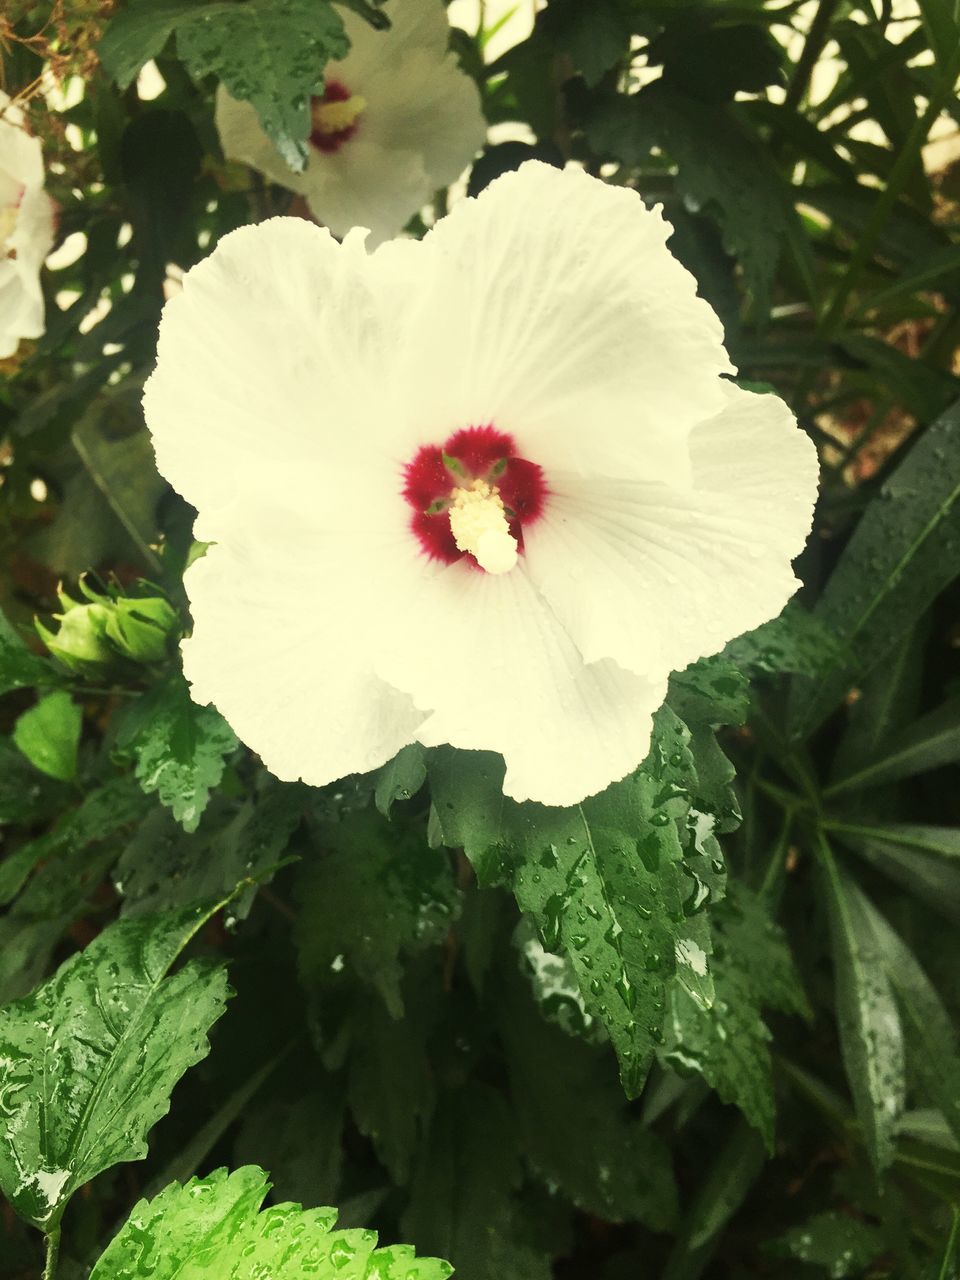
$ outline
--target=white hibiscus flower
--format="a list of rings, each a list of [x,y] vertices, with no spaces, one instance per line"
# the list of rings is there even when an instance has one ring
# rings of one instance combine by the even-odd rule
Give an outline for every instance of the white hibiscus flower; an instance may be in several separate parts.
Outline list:
[[[507,794],[567,806],[621,778],[644,758],[669,674],[778,613],[797,585],[790,564],[809,532],[817,480],[816,452],[779,398],[743,391],[720,375],[731,372],[717,318],[665,245],[671,227],[634,192],[530,162],[453,209],[423,241],[395,240],[368,254],[360,231],[340,245],[324,230],[299,219],[277,219],[232,233],[186,277],[183,293],[166,305],[145,407],[161,470],[198,510],[197,537],[216,543],[186,574],[196,629],[182,651],[196,700],[213,702],[276,776],[319,784],[381,765],[409,742],[494,750],[505,756]]]
[[[371,229],[371,244],[393,236],[442,188],[457,180],[485,141],[486,128],[477,87],[459,68],[449,48],[450,29],[442,0],[390,0],[387,11],[393,24],[389,31],[377,31],[356,14],[345,10],[342,16],[352,46],[344,61],[327,64],[324,96],[314,100],[307,167],[299,176],[289,168],[262,128],[251,104],[234,100],[221,86],[217,99],[216,120],[226,157],[245,162],[304,198],[314,216],[340,237],[356,225]]]
[[[39,277],[41,267],[53,244],[55,229],[54,205],[44,190],[44,169],[40,141],[27,132],[22,111],[0,90],[0,359],[15,354],[21,338],[37,338],[44,332],[44,303]]]

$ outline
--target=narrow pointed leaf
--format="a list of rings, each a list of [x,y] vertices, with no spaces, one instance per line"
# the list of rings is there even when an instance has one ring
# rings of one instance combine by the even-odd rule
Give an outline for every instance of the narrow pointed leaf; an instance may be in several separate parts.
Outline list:
[[[885,958],[872,925],[866,900],[856,885],[839,871],[830,849],[823,847],[824,880],[830,918],[840,1042],[849,1083],[871,1163],[879,1174],[893,1159],[896,1127],[905,1096],[904,1040],[899,1011],[886,970]]]
[[[863,763],[855,772],[840,779],[829,788],[827,794],[835,795],[859,789],[881,785],[960,760],[960,698],[952,698],[888,741],[873,759]]]
[[[911,893],[948,917],[960,921],[960,829],[908,824],[860,825],[839,823],[830,824],[838,839]]]

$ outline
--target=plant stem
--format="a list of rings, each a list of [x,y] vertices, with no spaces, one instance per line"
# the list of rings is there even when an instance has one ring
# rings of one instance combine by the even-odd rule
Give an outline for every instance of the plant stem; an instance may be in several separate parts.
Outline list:
[[[58,1224],[45,1235],[46,1253],[46,1258],[43,1273],[43,1280],[54,1280],[58,1263],[61,1229]]]
[[[953,1220],[950,1234],[939,1272],[938,1280],[949,1280],[954,1253],[960,1228],[960,1208],[954,1207],[953,1214]]]

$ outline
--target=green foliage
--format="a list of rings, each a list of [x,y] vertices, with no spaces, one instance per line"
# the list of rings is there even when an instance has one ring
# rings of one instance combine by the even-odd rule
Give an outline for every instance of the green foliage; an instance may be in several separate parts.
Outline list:
[[[207,1030],[222,1013],[228,992],[223,966],[191,961],[171,977],[167,971],[211,913],[211,908],[192,908],[180,913],[115,924],[31,995],[0,1009],[0,1091],[7,1100],[0,1126],[0,1188],[24,1218],[45,1230],[57,1227],[65,1205],[78,1187],[119,1161],[143,1159],[147,1132],[167,1110],[171,1090],[183,1073],[207,1053]]]
[[[445,1280],[453,1268],[437,1259],[418,1259],[404,1245],[375,1250],[376,1235],[368,1231],[333,1231],[336,1209],[303,1210],[297,1205],[277,1205],[258,1213],[269,1187],[266,1173],[255,1167],[244,1167],[231,1174],[222,1169],[201,1180],[193,1179],[184,1186],[170,1185],[152,1202],[141,1201],[93,1269],[90,1280],[135,1280],[147,1266],[156,1280],[190,1280],[209,1275],[211,1264],[237,1280],[255,1280],[268,1274],[309,1274],[320,1280],[371,1280],[375,1275],[392,1280]]]
[[[48,1280],[206,1275],[439,1280],[449,1268],[371,1235],[450,1260],[464,1280],[745,1280],[755,1276],[949,1280],[960,1249],[959,724],[956,656],[960,524],[960,266],[955,97],[960,29],[953,0],[921,0],[915,15],[885,5],[546,0],[531,25],[488,2],[482,32],[454,31],[451,46],[507,140],[486,147],[466,177],[471,195],[528,158],[578,165],[663,207],[674,251],[720,317],[739,385],[782,396],[821,449],[822,491],[795,598],[779,616],[672,676],[648,756],[629,776],[569,811],[504,799],[499,756],[410,745],[374,773],[320,789],[274,779],[213,708],[192,703],[176,649],[190,622],[182,573],[196,555],[192,511],[158,474],[140,405],[165,294],[234,227],[303,209],[290,193],[222,157],[213,111],[221,88],[251,104],[291,170],[300,170],[327,64],[345,55],[344,9],[384,28],[406,0],[126,0],[58,6],[15,0],[0,20],[0,84],[24,100],[58,210],[57,253],[43,273],[47,331],[0,365],[0,539],[8,572],[0,594],[0,1136],[0,1280],[40,1275],[45,1234]],[[417,236],[459,196],[449,191],[407,229]],[[68,106],[45,94],[51,74],[72,76]]]
[[[147,794],[157,793],[161,802],[170,809],[175,819],[189,832],[196,830],[212,790],[222,779],[226,758],[237,746],[236,736],[216,710],[208,706],[200,707],[191,700],[188,687],[181,677],[175,676],[143,696],[125,718],[117,739],[117,749],[135,759],[135,775]]]

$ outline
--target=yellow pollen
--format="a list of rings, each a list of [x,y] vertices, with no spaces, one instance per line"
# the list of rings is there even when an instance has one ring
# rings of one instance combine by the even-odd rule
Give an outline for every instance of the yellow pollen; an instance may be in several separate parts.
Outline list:
[[[5,248],[8,241],[15,232],[19,213],[19,206],[13,204],[0,207],[0,249]]]
[[[451,530],[458,550],[473,554],[481,568],[492,574],[506,573],[515,566],[518,558],[517,542],[510,533],[504,506],[497,488],[482,480],[475,480],[469,488],[455,488],[452,492],[449,513]]]
[[[319,103],[313,107],[312,120],[314,130],[322,134],[335,134],[351,127],[368,104],[361,95],[353,95],[345,100]]]

